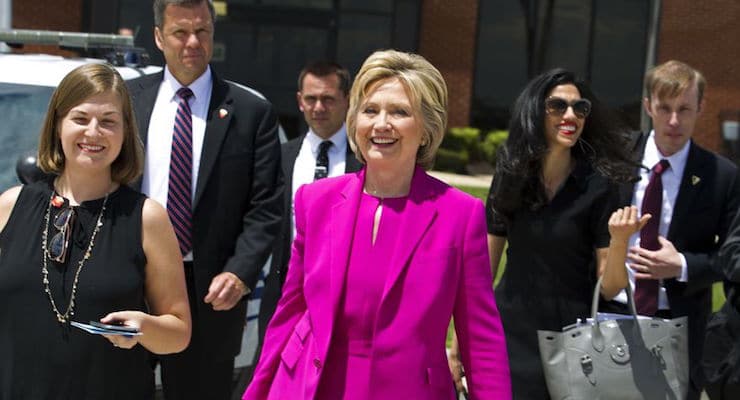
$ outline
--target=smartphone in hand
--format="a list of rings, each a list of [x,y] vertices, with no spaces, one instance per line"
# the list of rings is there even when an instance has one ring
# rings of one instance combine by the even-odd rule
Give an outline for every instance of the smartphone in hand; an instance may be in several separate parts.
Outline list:
[[[90,321],[89,324],[90,325],[97,328],[102,329],[121,332],[124,333],[137,333],[140,331],[136,328],[123,325],[104,324],[97,321]]]

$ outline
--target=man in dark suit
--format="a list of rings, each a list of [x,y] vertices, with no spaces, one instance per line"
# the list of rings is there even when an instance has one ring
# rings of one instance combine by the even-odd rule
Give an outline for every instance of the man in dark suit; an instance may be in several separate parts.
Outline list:
[[[349,104],[348,96],[351,82],[348,70],[335,63],[319,61],[308,65],[300,72],[298,80],[297,102],[309,128],[308,132],[281,145],[283,175],[286,179],[282,225],[275,244],[270,272],[265,279],[265,285],[259,312],[259,339],[261,344],[268,323],[274,312],[279,299],[289,261],[292,241],[294,235],[293,206],[292,202],[296,191],[302,185],[327,176],[331,177],[358,170],[362,167],[348,144],[344,122]],[[327,156],[326,165],[321,164],[322,141],[328,147],[325,151]]]
[[[634,205],[645,212],[645,200],[650,192],[660,193],[661,197],[651,222],[656,223],[658,235],[655,250],[646,245],[647,238],[639,233],[632,236],[628,253],[628,262],[631,284],[635,285],[635,296],[638,309],[648,310],[640,313],[666,318],[687,316],[689,321],[689,348],[690,378],[689,399],[698,399],[703,386],[703,378],[700,369],[704,332],[712,304],[712,283],[722,279],[716,260],[716,255],[727,234],[740,202],[740,187],[736,165],[728,160],[702,148],[691,140],[695,124],[702,110],[705,80],[699,72],[682,62],[669,61],[650,70],[645,79],[646,96],[644,100],[645,110],[652,120],[653,129],[648,135],[641,134],[635,145],[635,151],[641,161],[641,180],[633,185],[625,185],[621,191],[622,203]],[[655,191],[650,188],[652,177],[657,174],[656,179],[661,182],[662,189]],[[626,298],[623,291],[615,300],[625,304]],[[647,289],[651,284],[654,288],[652,292]]]
[[[245,88],[219,78],[209,65],[212,54],[215,11],[209,0],[154,0],[155,39],[167,62],[163,73],[138,80],[130,84],[140,133],[146,146],[145,170],[141,190],[167,207],[177,234],[183,256],[193,321],[193,333],[189,347],[183,353],[161,357],[163,390],[167,399],[229,399],[232,388],[234,360],[240,349],[246,314],[246,295],[255,287],[260,268],[269,256],[280,221],[283,188],[281,176],[277,118],[270,103]]]

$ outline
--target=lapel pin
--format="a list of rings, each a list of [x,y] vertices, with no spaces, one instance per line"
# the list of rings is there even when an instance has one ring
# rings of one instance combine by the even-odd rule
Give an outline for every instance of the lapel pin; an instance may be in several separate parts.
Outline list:
[[[696,176],[697,175],[692,175],[691,180],[692,185],[696,185],[701,181],[700,177]]]
[[[222,119],[226,117],[228,115],[228,111],[226,109],[222,108],[220,108],[218,114],[219,112],[219,117]]]

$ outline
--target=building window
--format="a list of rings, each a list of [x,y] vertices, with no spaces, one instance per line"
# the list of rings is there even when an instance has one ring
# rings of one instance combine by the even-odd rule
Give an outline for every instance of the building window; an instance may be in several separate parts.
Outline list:
[[[510,115],[510,107],[529,79],[550,68],[561,67],[571,70],[591,83],[592,88],[607,105],[618,110],[630,127],[639,129],[641,88],[646,56],[648,21],[651,0],[625,0],[617,2],[606,0],[523,0],[519,1],[479,0],[479,26],[476,53],[476,66],[471,118],[472,125],[486,129],[506,129]]]

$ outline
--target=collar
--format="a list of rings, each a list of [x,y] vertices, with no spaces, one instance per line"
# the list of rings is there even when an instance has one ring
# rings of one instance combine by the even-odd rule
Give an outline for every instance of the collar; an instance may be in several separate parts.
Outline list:
[[[347,141],[346,127],[344,123],[341,128],[331,136],[328,140],[330,140],[333,144],[329,151],[340,150],[346,149]],[[306,139],[310,147],[313,154],[317,154],[319,150],[319,146],[325,139],[321,138],[310,129],[306,135]]]
[[[204,73],[189,85],[186,87],[190,88],[194,96],[194,100],[202,99],[206,98],[209,89],[212,85],[212,73],[209,65]],[[163,88],[164,90],[163,94],[172,101],[176,101],[176,93],[183,85],[179,83],[166,66],[165,66],[164,71]]]
[[[667,157],[661,155],[655,143],[654,130],[651,131],[645,145],[645,149],[642,164],[648,169],[650,169],[662,159],[668,160],[674,173],[679,177],[683,176],[683,172],[685,168],[688,157],[691,141],[690,140],[678,151],[672,155]]]
[[[587,187],[588,178],[596,172],[590,162],[586,159],[576,158],[576,163],[573,169],[570,174],[566,179],[566,182],[571,181],[577,185],[583,192]]]

